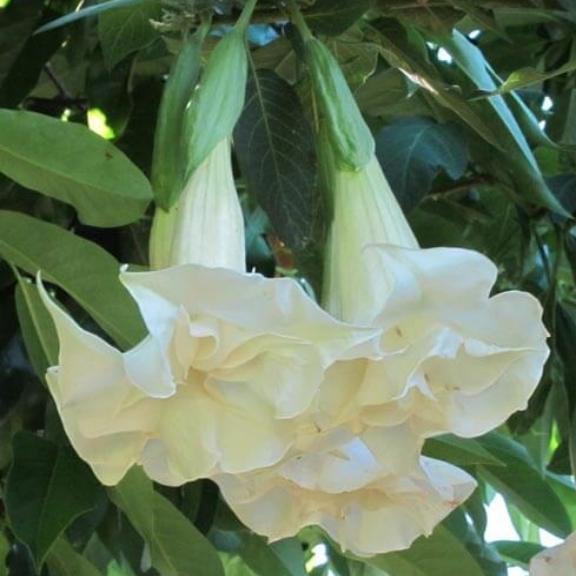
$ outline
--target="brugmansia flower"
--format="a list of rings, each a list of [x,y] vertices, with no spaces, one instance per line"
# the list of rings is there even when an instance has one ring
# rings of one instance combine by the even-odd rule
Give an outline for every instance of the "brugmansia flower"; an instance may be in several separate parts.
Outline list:
[[[238,473],[276,464],[296,441],[294,417],[309,409],[327,366],[358,343],[369,339],[370,332],[353,330],[329,316],[292,279],[268,279],[244,272],[242,215],[233,189],[229,142],[218,145],[193,176],[180,201],[182,209],[166,216],[176,223],[176,233],[194,240],[204,251],[173,237],[162,257],[198,259],[202,264],[188,264],[151,272],[121,274],[121,279],[137,302],[150,335],[133,349],[123,354],[93,334],[84,331],[42,291],[43,298],[55,322],[60,342],[59,366],[51,368],[47,381],[72,444],[104,484],[116,484],[133,464],[141,464],[152,479],[171,486],[218,473]]]
[[[367,426],[389,426],[408,421],[416,433],[425,436],[449,432],[466,437],[481,435],[504,422],[513,412],[523,408],[539,381],[548,352],[546,344],[547,333],[541,320],[542,310],[538,301],[528,293],[514,291],[490,296],[497,277],[496,265],[475,251],[452,248],[420,249],[375,158],[359,172],[336,171],[334,175],[334,212],[327,255],[326,308],[336,316],[345,321],[381,329],[378,357],[355,361],[354,366],[341,366],[350,376],[347,381],[338,375],[338,366],[332,369],[337,385],[326,384],[323,389],[328,396],[338,394],[339,400],[327,400],[335,419],[358,418]]]
[[[576,572],[576,533],[573,533],[560,545],[544,550],[533,558],[530,563],[530,576],[573,576]]]
[[[360,556],[366,556],[407,548],[419,536],[430,533],[439,522],[466,499],[475,487],[475,483],[466,473],[451,465],[423,457],[418,466],[409,473],[399,474],[384,468],[361,441],[356,439],[327,452],[304,453],[285,460],[275,467],[242,475],[226,475],[215,477],[224,495],[240,519],[258,533],[276,540],[297,534],[301,528],[311,525],[319,525],[344,549]]]

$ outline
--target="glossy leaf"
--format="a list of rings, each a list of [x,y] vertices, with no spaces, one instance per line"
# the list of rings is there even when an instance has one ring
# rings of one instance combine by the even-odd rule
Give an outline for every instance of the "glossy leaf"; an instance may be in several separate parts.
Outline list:
[[[152,27],[150,20],[161,20],[161,9],[157,0],[144,0],[139,3],[106,11],[100,14],[98,24],[98,34],[102,48],[108,67],[112,68],[129,54],[147,46],[159,37],[158,32]]]
[[[382,569],[388,573],[401,576],[445,576],[449,574],[466,574],[466,576],[485,576],[484,572],[481,567],[456,536],[451,533],[448,529],[440,525],[429,538],[419,538],[409,550],[381,555],[368,559],[368,563]]]
[[[463,176],[469,162],[466,140],[457,126],[453,124],[439,124],[428,118],[407,118],[397,120],[380,131],[376,137],[376,153],[391,187],[404,210],[409,211],[415,207],[431,188],[434,179],[442,170],[455,181]]]
[[[313,135],[295,91],[283,80],[270,70],[251,70],[246,105],[235,131],[235,148],[248,189],[267,213],[273,226],[283,241],[296,250],[304,249],[312,242],[315,221],[319,210],[319,201],[316,178],[316,160]]]
[[[0,171],[23,186],[75,206],[81,220],[88,225],[111,227],[130,223],[142,216],[153,195],[149,182],[136,166],[117,148],[81,125],[61,121],[39,114],[23,111],[0,110]]]
[[[38,566],[42,564],[46,556],[58,538],[73,520],[95,507],[100,488],[98,483],[86,464],[79,459],[70,448],[60,448],[46,440],[27,432],[16,435],[13,442],[14,462],[7,478],[6,493],[6,506],[13,530],[17,537],[28,546]]]
[[[362,17],[369,9],[371,5],[371,0],[355,0],[353,3],[348,0],[317,0],[310,9],[305,12],[305,18],[311,29],[318,33],[332,36],[336,36],[342,34]]]
[[[569,516],[562,502],[531,461],[523,445],[503,436],[492,433],[483,437],[479,440],[484,448],[500,460],[506,463],[506,466],[481,466],[479,470],[483,477],[510,502],[516,506],[529,520],[560,537],[566,537],[572,530],[572,524]]]
[[[16,212],[0,211],[0,256],[33,276],[40,272],[44,280],[56,284],[65,290],[122,346],[127,347],[136,344],[146,333],[137,308],[118,278],[120,265],[113,257],[100,247],[69,232],[58,227]]]

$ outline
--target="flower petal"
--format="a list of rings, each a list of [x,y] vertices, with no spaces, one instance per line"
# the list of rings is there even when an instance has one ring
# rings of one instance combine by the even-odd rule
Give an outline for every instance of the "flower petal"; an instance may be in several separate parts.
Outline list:
[[[155,415],[144,395],[130,383],[124,370],[122,354],[102,340],[79,327],[74,320],[52,301],[39,280],[38,285],[40,294],[54,321],[60,342],[59,367],[50,369],[47,375],[47,382],[71,442],[78,453],[92,468],[102,483],[110,485],[118,482],[126,472],[138,459],[139,453],[145,442],[145,434],[155,427]]]
[[[244,523],[255,531],[274,540],[295,535],[303,527],[316,524],[320,526],[345,549],[362,556],[366,556],[407,548],[418,536],[430,533],[436,525],[471,493],[475,486],[474,480],[464,472],[445,463],[423,458],[420,467],[405,475],[381,475],[381,469],[369,452],[359,447],[358,440],[344,447],[338,452],[304,455],[272,469],[239,476],[223,475],[215,477],[229,505]]]

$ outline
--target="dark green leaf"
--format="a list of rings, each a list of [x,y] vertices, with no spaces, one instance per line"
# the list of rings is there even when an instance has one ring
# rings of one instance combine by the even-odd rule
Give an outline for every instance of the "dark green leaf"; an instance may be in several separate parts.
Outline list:
[[[149,182],[136,166],[118,149],[83,126],[61,121],[31,112],[1,110],[0,115],[0,171],[24,186],[73,205],[78,211],[80,219],[87,224],[107,227],[127,224],[141,217],[153,195]]]
[[[242,171],[247,181],[248,188],[262,206],[280,237],[294,250],[303,250],[312,242],[314,225],[319,209],[319,199],[316,184],[316,166],[313,134],[294,90],[274,72],[267,70],[252,71],[249,81],[247,102],[234,134],[237,153]]]
[[[160,20],[161,14],[160,6],[157,0],[144,0],[139,3],[106,11],[100,14],[98,25],[98,33],[105,59],[109,68],[112,68],[129,54],[145,47],[159,37],[158,33],[151,25],[150,20]]]
[[[321,34],[332,36],[336,36],[342,34],[363,16],[369,9],[371,4],[371,0],[317,0],[313,6],[305,12],[305,19],[312,30]]]
[[[95,507],[100,487],[87,465],[80,460],[69,447],[60,448],[48,441],[26,432],[15,435],[13,442],[14,460],[7,479],[6,492],[6,506],[12,529],[18,538],[29,547],[38,566],[42,563],[56,540],[71,522],[84,513]]]
[[[539,544],[530,542],[508,541],[496,541],[493,544],[496,549],[503,559],[510,563],[527,569],[531,558],[543,550],[543,546]]]
[[[0,256],[34,276],[39,270],[46,281],[55,283],[65,290],[123,347],[134,345],[144,336],[145,330],[137,308],[118,278],[120,265],[111,255],[96,245],[58,227],[15,212],[0,211]]]
[[[454,124],[439,124],[428,118],[405,118],[396,121],[382,129],[376,137],[376,150],[378,158],[394,192],[405,211],[412,210],[430,190],[433,180],[442,169],[454,180],[459,179],[464,173],[469,161],[466,141],[459,127]]]
[[[26,2],[11,2],[5,9],[0,12],[0,86],[12,68],[17,58],[24,46],[28,37],[33,31],[35,26],[41,15],[44,5],[43,0],[29,0]]]
[[[525,448],[520,444],[511,439],[499,434],[491,433],[479,439],[483,447],[497,458],[506,463],[506,466],[480,466],[479,470],[483,478],[505,497],[507,501],[513,504],[530,520],[539,526],[561,537],[566,537],[572,530],[572,524],[569,516],[562,502],[540,472],[532,462]]]
[[[450,435],[443,435],[438,437],[427,439],[423,452],[426,456],[449,462],[455,465],[462,466],[470,466],[479,464],[502,465],[505,464],[488,451],[475,439],[465,439]]]

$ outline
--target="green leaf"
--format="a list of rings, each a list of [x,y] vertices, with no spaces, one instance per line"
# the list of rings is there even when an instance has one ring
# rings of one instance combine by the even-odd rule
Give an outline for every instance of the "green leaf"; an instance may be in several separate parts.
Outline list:
[[[430,63],[410,42],[398,36],[380,32],[376,29],[368,29],[379,44],[382,56],[388,61],[390,65],[408,74],[415,83],[422,87],[436,100],[443,106],[457,115],[483,138],[497,149],[501,149],[497,136],[473,106],[463,97],[459,91],[448,85],[439,77],[439,73]]]
[[[127,348],[139,342],[145,334],[145,329],[136,305],[119,281],[119,263],[108,253],[98,246],[56,226],[16,212],[0,211],[0,256],[34,276],[40,270],[45,281],[55,283],[68,292],[120,346]]]
[[[491,97],[497,95],[506,93],[540,83],[560,75],[566,74],[576,70],[576,59],[552,71],[542,72],[534,68],[527,67],[513,72],[508,77],[498,89],[486,92],[480,91],[476,97]]]
[[[106,11],[100,14],[98,24],[98,35],[107,65],[110,70],[128,55],[147,46],[160,36],[150,23],[150,20],[161,20],[161,8],[157,0],[144,0],[137,4]]]
[[[442,523],[466,548],[481,568],[484,576],[506,576],[508,572],[505,564],[499,556],[492,545],[484,542],[483,538],[474,526],[470,524],[465,513],[462,509],[457,509]]]
[[[62,121],[32,112],[0,110],[0,171],[23,186],[72,205],[78,212],[80,219],[88,225],[108,227],[125,225],[141,217],[152,197],[152,192],[149,182],[139,169],[117,148],[81,125]]]
[[[509,172],[519,195],[527,200],[544,206],[557,213],[567,216],[566,212],[554,197],[542,177],[537,162],[519,125],[503,97],[499,95],[483,101],[475,103],[486,124],[498,135],[499,145],[506,153],[501,159],[501,163]],[[492,70],[479,49],[462,34],[455,30],[451,36],[443,36],[439,40],[452,56],[463,73],[481,90],[491,91],[497,88],[492,75]]]
[[[515,506],[532,522],[558,536],[564,538],[572,531],[572,524],[569,516],[562,502],[531,460],[525,448],[520,444],[511,439],[497,433],[491,433],[478,439],[484,448],[507,465],[505,466],[492,466],[482,465],[478,469],[482,477],[498,491],[503,495],[506,500]]]
[[[98,569],[81,554],[75,551],[71,544],[63,537],[60,537],[56,542],[52,548],[47,558],[47,562],[51,576],[102,576]]]
[[[52,319],[42,301],[35,285],[28,279],[21,276],[15,268],[18,282],[15,295],[18,318],[28,354],[35,371],[39,378],[43,379],[48,367],[58,364],[58,339]]]
[[[31,34],[32,30],[26,31],[17,29],[11,32],[18,34],[20,32],[18,39],[7,37],[7,41],[14,45],[21,47],[10,68],[3,74],[0,70],[0,108],[15,108],[34,90],[47,64],[66,39],[65,31],[57,30],[39,37]],[[46,5],[40,18],[35,24],[43,22],[58,13]],[[30,9],[34,10],[36,2],[33,0],[29,3],[11,2],[11,5],[18,4],[30,5]],[[0,37],[4,35],[4,30],[0,30]],[[8,54],[12,53],[11,47]],[[12,31],[8,30],[7,35]],[[21,44],[22,40],[26,41]]]
[[[5,502],[12,529],[17,537],[29,547],[37,566],[41,565],[56,540],[74,519],[94,508],[101,489],[97,481],[86,464],[81,461],[70,448],[57,446],[46,440],[27,432],[21,432],[14,437],[13,442],[14,461],[7,478]]]
[[[7,539],[3,532],[0,532],[0,576],[8,576],[7,559],[8,555],[10,551],[10,544]]]
[[[372,116],[386,116],[394,112],[395,106],[405,102],[413,93],[416,85],[409,80],[402,72],[394,68],[388,68],[369,77],[355,92],[355,96],[359,106],[363,113]],[[416,104],[413,100],[411,103],[411,111]]]
[[[252,70],[249,79],[246,106],[234,132],[235,148],[243,175],[246,179],[248,190],[265,210],[278,235],[294,250],[304,250],[312,242],[314,225],[319,209],[319,199],[316,184],[316,160],[313,134],[294,89],[271,70]]]
[[[532,557],[541,552],[545,548],[542,545],[530,542],[512,541],[497,541],[492,543],[493,545],[504,560],[511,564],[527,569]]]
[[[465,172],[469,159],[466,140],[458,126],[454,124],[439,124],[431,119],[415,117],[400,119],[383,128],[376,136],[376,153],[393,191],[405,211],[413,209],[430,190],[434,179],[443,170],[453,180],[459,179]]]
[[[88,17],[93,16],[112,10],[114,10],[125,7],[134,6],[150,0],[109,0],[104,2],[75,11],[54,20],[42,26],[36,30],[36,34],[42,33],[63,26],[70,24],[74,22]]]
[[[153,485],[145,476],[141,469],[133,468],[126,476],[119,485],[108,490],[110,498],[126,515],[134,527],[149,545],[152,565],[164,576],[224,576],[222,565],[217,553],[213,547],[185,516],[164,497],[153,491]]]
[[[459,574],[469,576],[485,576],[484,572],[480,566],[459,539],[445,527],[440,524],[429,538],[421,537],[406,551],[390,553],[373,557],[365,561],[395,576],[446,576]]]
[[[355,0],[352,2],[349,0],[317,0],[313,6],[304,13],[305,20],[312,30],[318,33],[333,36],[337,36],[343,33],[361,18],[371,8],[371,0]]]
[[[7,7],[2,10],[0,17],[0,85],[2,84],[24,46],[28,37],[32,32],[36,23],[40,17],[43,9],[44,4],[43,0],[30,0],[27,2],[11,2]]]
[[[269,545],[263,537],[249,533],[239,533],[240,543],[236,551],[250,568],[258,575],[271,574],[278,576],[306,576],[301,545],[296,539],[287,539]]]
[[[460,466],[469,466],[481,464],[487,464],[497,466],[501,466],[505,464],[487,450],[475,439],[465,439],[450,435],[444,435],[428,439],[422,453],[429,457],[441,460]]]

